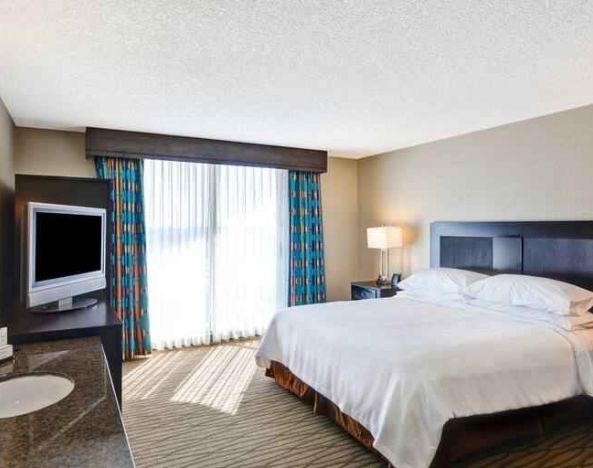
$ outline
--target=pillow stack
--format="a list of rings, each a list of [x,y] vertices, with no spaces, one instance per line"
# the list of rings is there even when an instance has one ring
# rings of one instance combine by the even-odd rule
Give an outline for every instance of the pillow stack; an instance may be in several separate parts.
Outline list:
[[[450,297],[454,294],[476,306],[491,309],[518,317],[545,321],[569,330],[588,325],[593,326],[593,315],[589,311],[593,305],[593,292],[568,283],[547,278],[525,275],[503,274],[491,276],[465,270],[446,268],[435,268],[416,273],[399,283],[400,288],[415,295]]]
[[[451,268],[432,268],[415,273],[397,284],[399,288],[408,291],[420,292],[434,294],[462,294],[466,288],[477,281],[489,278],[486,275],[471,271]]]
[[[593,292],[568,283],[547,278],[524,275],[501,274],[474,283],[465,289],[465,294],[475,300],[474,304],[478,306],[489,306],[497,310],[517,317],[533,319],[549,322],[568,330],[573,330],[587,326],[593,326],[593,315],[589,311],[593,305]]]
[[[475,282],[466,288],[465,292],[468,296],[488,302],[515,306],[519,306],[542,310],[559,315],[572,316],[581,316],[588,313],[589,309],[593,306],[593,293],[577,286],[567,283],[547,278],[523,275],[501,274],[479,281]]]

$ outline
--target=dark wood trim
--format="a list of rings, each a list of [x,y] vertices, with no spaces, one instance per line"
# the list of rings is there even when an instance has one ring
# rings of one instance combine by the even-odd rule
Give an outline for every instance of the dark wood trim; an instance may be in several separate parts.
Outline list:
[[[95,178],[91,177],[73,176],[41,175],[36,175],[24,174],[17,173],[15,176],[15,184],[16,182],[16,178],[24,178],[29,179],[33,181],[43,182],[48,180],[59,181],[74,181],[91,183],[95,183],[100,185],[105,184],[105,179]]]
[[[126,158],[160,159],[221,164],[243,165],[315,172],[322,173],[327,171],[327,151],[305,149],[207,139],[115,130],[95,128],[86,128],[86,157],[102,156]]]

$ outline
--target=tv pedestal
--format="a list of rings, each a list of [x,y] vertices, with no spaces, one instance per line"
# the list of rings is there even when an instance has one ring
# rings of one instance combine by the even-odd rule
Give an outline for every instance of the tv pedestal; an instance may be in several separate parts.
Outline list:
[[[97,299],[90,297],[80,297],[74,298],[70,297],[51,303],[33,307],[29,309],[32,313],[55,313],[71,311],[81,309],[89,308],[96,305],[99,301]]]
[[[6,323],[8,330],[8,342],[14,345],[46,341],[96,336],[100,337],[110,372],[115,392],[120,408],[122,404],[122,324],[113,311],[109,304],[100,298],[95,307],[75,310],[64,313],[57,313],[39,314],[33,313],[23,305],[17,304],[10,308]]]

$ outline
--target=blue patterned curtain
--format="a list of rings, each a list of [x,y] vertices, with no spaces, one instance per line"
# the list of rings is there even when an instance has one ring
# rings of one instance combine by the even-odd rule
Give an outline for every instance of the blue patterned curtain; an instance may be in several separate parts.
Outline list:
[[[143,160],[97,157],[95,161],[97,173],[100,178],[113,180],[113,188],[111,194],[112,210],[111,217],[112,227],[111,250],[111,294],[112,306],[123,324],[123,354],[126,359],[131,359],[136,355],[145,355],[151,352],[151,344],[149,330],[147,289],[146,245],[143,192]]]
[[[326,296],[323,233],[323,225],[320,188],[320,175],[317,173],[297,171],[289,171],[290,239],[289,296],[289,306],[325,302]]]

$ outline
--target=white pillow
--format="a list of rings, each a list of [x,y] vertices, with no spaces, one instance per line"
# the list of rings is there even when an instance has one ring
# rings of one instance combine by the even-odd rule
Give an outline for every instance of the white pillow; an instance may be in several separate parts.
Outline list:
[[[517,318],[531,321],[534,320],[553,324],[562,328],[570,331],[578,329],[593,327],[593,313],[589,313],[579,316],[560,315],[543,310],[520,306],[514,306],[483,301],[479,299],[469,299],[467,303],[473,306],[494,311]]]
[[[423,291],[427,293],[437,294],[452,293],[459,293],[463,292],[465,288],[476,281],[489,277],[486,275],[466,270],[447,268],[433,268],[415,273],[397,284],[399,288],[408,291]]]
[[[584,289],[571,284],[547,278],[523,275],[502,274],[487,278],[469,285],[464,292],[471,297],[490,302],[507,305],[528,307],[528,308],[544,310],[555,314],[577,316],[584,315],[593,305],[593,292]]]
[[[423,301],[436,302],[440,303],[447,302],[466,303],[472,299],[460,292],[448,292],[444,293],[436,291],[429,291],[420,289],[416,290],[407,289],[398,292],[393,298],[401,298],[401,297]]]

